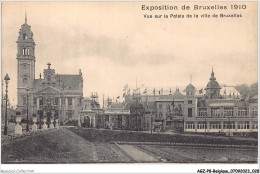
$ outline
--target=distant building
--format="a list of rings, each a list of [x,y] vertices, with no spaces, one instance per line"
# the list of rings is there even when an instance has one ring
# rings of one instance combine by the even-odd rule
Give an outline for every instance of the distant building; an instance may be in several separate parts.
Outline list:
[[[73,120],[77,120],[79,116],[79,112],[81,111],[81,104],[83,93],[83,80],[81,71],[77,74],[57,74],[54,69],[52,69],[50,63],[46,64],[49,66],[43,71],[43,78],[40,74],[39,80],[35,78],[35,64],[36,60],[35,55],[35,43],[33,37],[33,32],[31,31],[31,27],[27,23],[27,18],[25,18],[25,23],[21,27],[18,38],[17,43],[18,50],[17,55],[17,83],[17,100],[18,98],[17,106],[17,110],[21,112],[23,118],[27,118],[27,103],[28,105],[28,111],[29,119],[34,115],[41,118],[46,117],[48,121],[53,118],[55,119],[59,118],[60,121]]]
[[[199,95],[196,89],[191,83],[184,89],[185,94],[181,93],[177,87],[174,93],[170,92],[166,94],[158,93],[154,93],[154,95],[148,94],[143,94],[139,92],[132,95],[129,94],[125,96],[126,107],[130,102],[131,103],[134,97],[138,96],[145,109],[145,130],[151,129],[151,123],[153,130],[161,131],[166,130],[192,132],[224,132],[229,133],[238,132],[257,132],[258,128],[257,118],[258,114],[258,98],[255,96],[247,100],[242,100],[239,92],[234,87],[226,86],[220,87],[219,83],[216,80],[214,71],[212,70],[210,80],[207,84],[205,89],[207,93],[203,95],[203,89],[199,90]]]
[[[123,130],[130,129],[130,123],[131,125],[130,116],[130,110],[126,109],[125,108],[124,104],[120,103],[109,103],[108,107],[105,109],[104,116],[105,128],[114,129],[118,129]]]
[[[257,111],[258,109],[258,100],[257,96],[249,100],[241,100],[239,92],[233,87],[220,87],[214,76],[214,73],[212,69],[211,77],[205,89],[206,91],[206,96],[197,96],[197,102],[196,111],[194,115],[185,114],[184,118],[185,130],[183,131],[190,132],[224,132],[228,133],[239,132],[258,132],[258,125],[257,121],[258,115]],[[221,89],[223,93],[221,95]]]
[[[80,113],[80,126],[87,127],[103,127],[103,125],[101,125],[101,117],[104,113],[104,109],[100,108],[100,104],[97,102],[95,98],[91,98],[87,97],[83,99],[82,104],[82,110]]]

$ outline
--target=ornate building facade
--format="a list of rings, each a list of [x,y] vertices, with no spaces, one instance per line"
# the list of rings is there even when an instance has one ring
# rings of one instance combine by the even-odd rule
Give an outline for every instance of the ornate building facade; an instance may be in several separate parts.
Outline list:
[[[82,74],[80,69],[78,74],[74,74],[70,75],[66,74],[57,74],[54,69],[52,69],[50,63],[46,64],[49,66],[43,71],[43,78],[40,73],[39,79],[35,79],[35,65],[36,61],[35,54],[35,43],[33,37],[33,32],[31,31],[31,27],[27,23],[27,18],[25,18],[25,23],[21,27],[18,38],[17,43],[18,50],[17,57],[17,110],[21,112],[22,117],[25,119],[27,116],[27,109],[28,111],[28,117],[36,116],[41,119],[45,117],[47,120],[59,118],[60,121],[73,120],[78,119],[81,109],[81,103],[83,95],[83,79]]]

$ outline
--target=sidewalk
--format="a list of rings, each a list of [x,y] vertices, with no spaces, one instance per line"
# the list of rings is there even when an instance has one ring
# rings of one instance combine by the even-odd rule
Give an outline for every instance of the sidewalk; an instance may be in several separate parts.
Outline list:
[[[138,162],[158,162],[158,159],[155,158],[151,156],[146,153],[139,150],[131,145],[120,145],[118,144],[119,147],[123,150],[130,156],[135,160]]]

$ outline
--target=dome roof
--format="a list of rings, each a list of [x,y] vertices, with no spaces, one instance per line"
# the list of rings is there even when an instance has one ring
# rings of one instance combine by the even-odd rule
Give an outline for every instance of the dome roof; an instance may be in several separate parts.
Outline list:
[[[221,88],[218,82],[217,83],[215,76],[214,78],[214,73],[212,68],[212,71],[210,80],[207,85],[205,89],[205,90],[210,89],[221,89]]]
[[[221,89],[221,88],[218,82],[216,81],[211,81],[213,80],[209,81],[205,89]]]

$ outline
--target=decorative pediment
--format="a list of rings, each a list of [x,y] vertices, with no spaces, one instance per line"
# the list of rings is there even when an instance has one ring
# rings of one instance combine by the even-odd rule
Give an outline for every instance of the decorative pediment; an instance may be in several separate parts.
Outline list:
[[[48,86],[46,87],[45,87],[37,91],[37,93],[43,93],[48,95],[49,93],[49,95],[52,94],[58,94],[62,92],[57,89],[53,87],[49,86]]]

